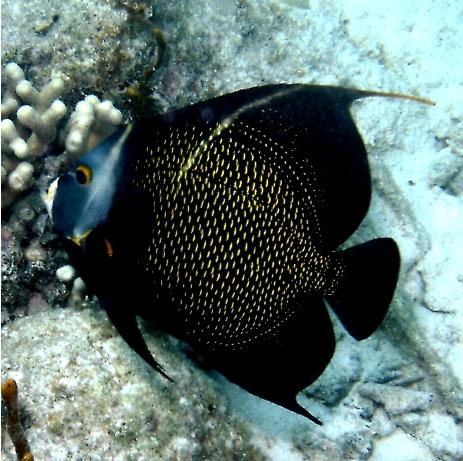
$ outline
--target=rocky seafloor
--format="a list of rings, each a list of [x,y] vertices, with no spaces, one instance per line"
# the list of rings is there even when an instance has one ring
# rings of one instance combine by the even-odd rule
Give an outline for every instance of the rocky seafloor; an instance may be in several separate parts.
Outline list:
[[[94,301],[84,298],[77,304],[72,296],[72,281],[63,284],[54,273],[68,262],[52,230],[38,190],[62,169],[63,136],[58,136],[43,156],[34,159],[34,183],[2,209],[2,380],[13,377],[18,384],[23,426],[36,459],[65,460],[204,460],[221,459],[425,461],[463,459],[463,135],[463,66],[461,58],[463,7],[460,2],[394,0],[387,2],[351,2],[302,0],[138,2],[108,1],[2,1],[2,62],[17,62],[37,88],[59,75],[66,85],[61,98],[69,108],[89,92],[112,100],[128,121],[147,110],[163,110],[240,88],[271,82],[323,83],[419,95],[435,101],[435,107],[396,99],[374,98],[355,103],[352,112],[367,147],[374,187],[370,213],[348,245],[379,236],[394,236],[401,249],[402,267],[396,296],[383,327],[370,338],[358,344],[337,327],[338,344],[334,359],[320,379],[300,395],[298,400],[325,423],[320,427],[249,395],[192,360],[185,345],[149,329],[145,332],[153,352],[177,382],[171,385],[146,367],[118,336]],[[2,460],[15,459],[14,450],[2,426]],[[131,97],[128,88],[143,85],[142,100]],[[300,351],[301,366],[312,351]],[[162,30],[163,41],[151,29]],[[152,69],[160,53],[163,61]]]

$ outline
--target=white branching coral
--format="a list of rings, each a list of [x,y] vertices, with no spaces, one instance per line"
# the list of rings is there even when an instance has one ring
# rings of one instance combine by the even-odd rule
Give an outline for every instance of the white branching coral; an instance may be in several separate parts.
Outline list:
[[[8,179],[8,184],[13,191],[21,192],[28,189],[31,185],[33,174],[33,165],[30,163],[25,161],[19,163],[13,171],[9,174]]]
[[[114,132],[117,127],[122,121],[122,113],[114,107],[112,102],[107,100],[101,102],[95,95],[89,95],[82,101],[77,104],[75,110],[71,115],[66,128],[68,131],[65,144],[66,150],[70,157],[76,157],[87,151],[93,147],[106,137]]]
[[[1,170],[2,196],[2,207],[13,203],[18,194],[28,189],[33,183],[34,165],[39,157],[46,152],[48,147],[57,137],[57,131],[59,123],[67,113],[66,105],[59,99],[64,90],[64,81],[60,78],[54,78],[40,90],[36,89],[30,81],[26,80],[24,72],[16,63],[8,63],[4,69],[4,87],[1,106],[1,143],[3,152]],[[100,101],[95,95],[89,95],[77,104],[75,110],[71,115],[64,130],[60,133],[61,141],[64,142],[68,160],[73,160],[93,147],[116,130],[122,121],[122,113],[114,107],[111,101]]]
[[[18,158],[23,159],[29,156],[43,155],[48,145],[56,138],[57,123],[66,115],[66,106],[59,99],[64,89],[64,81],[60,78],[54,78],[39,91],[33,87],[32,83],[24,78],[24,72],[16,63],[10,63],[5,66],[6,86],[5,96],[2,105],[2,118],[9,117],[3,120],[1,125],[2,147],[5,151],[14,153]],[[28,105],[20,105],[21,101]]]
[[[11,152],[15,154],[19,159],[23,159],[29,156],[29,149],[27,143],[19,134],[16,127],[11,119],[6,119],[1,121],[1,127],[2,149],[5,152]]]
[[[58,99],[64,90],[64,81],[59,78],[54,78],[40,90],[35,89],[30,81],[26,80],[23,70],[16,63],[10,63],[5,66],[4,72],[5,80],[5,90],[2,95],[1,112],[2,119],[0,127],[1,131],[2,161],[2,206],[7,206],[12,203],[17,195],[26,190],[33,184],[34,158],[42,155],[57,136],[57,126],[59,122],[66,114],[66,107],[63,102]]]
[[[6,88],[2,96],[3,96],[1,104],[1,119],[14,116],[20,104],[20,100],[16,92],[16,87],[20,81],[24,80],[25,76],[23,71],[16,63],[10,63],[5,66],[4,73],[6,81]]]

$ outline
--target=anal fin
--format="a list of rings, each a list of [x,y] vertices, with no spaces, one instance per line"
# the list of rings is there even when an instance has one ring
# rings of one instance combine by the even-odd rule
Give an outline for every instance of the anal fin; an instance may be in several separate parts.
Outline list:
[[[220,350],[213,352],[200,351],[210,363],[228,379],[251,393],[305,417],[317,424],[322,423],[308,411],[297,403],[296,395],[317,379],[329,362],[334,352],[335,340],[331,322],[322,299],[317,296],[303,296],[295,313],[275,330],[264,337],[251,341],[241,350]]]

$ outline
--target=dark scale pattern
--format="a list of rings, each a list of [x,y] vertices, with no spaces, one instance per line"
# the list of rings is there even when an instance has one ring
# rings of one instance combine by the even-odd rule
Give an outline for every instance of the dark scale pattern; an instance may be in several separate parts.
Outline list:
[[[174,309],[178,309],[187,337],[214,349],[221,347],[240,349],[247,343],[263,335],[269,336],[298,309],[311,306],[299,306],[294,301],[299,293],[315,291],[331,295],[342,270],[341,264],[330,267],[330,256],[323,256],[316,251],[316,240],[322,238],[313,201],[320,200],[315,183],[311,182],[309,165],[298,166],[297,162],[288,161],[288,152],[266,135],[239,120],[229,124],[199,127],[194,125],[153,133],[153,141],[146,151],[138,153],[135,163],[134,186],[150,194],[153,202],[154,217],[152,239],[148,247],[145,267],[168,291]]]

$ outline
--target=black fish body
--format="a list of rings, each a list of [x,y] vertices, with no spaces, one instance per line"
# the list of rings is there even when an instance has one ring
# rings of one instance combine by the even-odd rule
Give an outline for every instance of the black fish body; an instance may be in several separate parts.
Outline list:
[[[296,394],[318,377],[331,359],[335,344],[332,326],[323,299],[327,300],[351,335],[358,339],[366,338],[378,327],[386,313],[396,285],[400,259],[397,247],[391,239],[377,239],[344,251],[336,251],[364,219],[370,200],[370,178],[365,148],[347,109],[353,100],[373,93],[339,88],[302,85],[271,85],[232,93],[126,126],[77,162],[72,171],[59,179],[51,213],[56,227],[65,238],[71,259],[122,335],[143,358],[164,374],[147,349],[136,325],[135,314],[191,344],[210,364],[231,380],[251,392],[319,422],[296,402]]]

